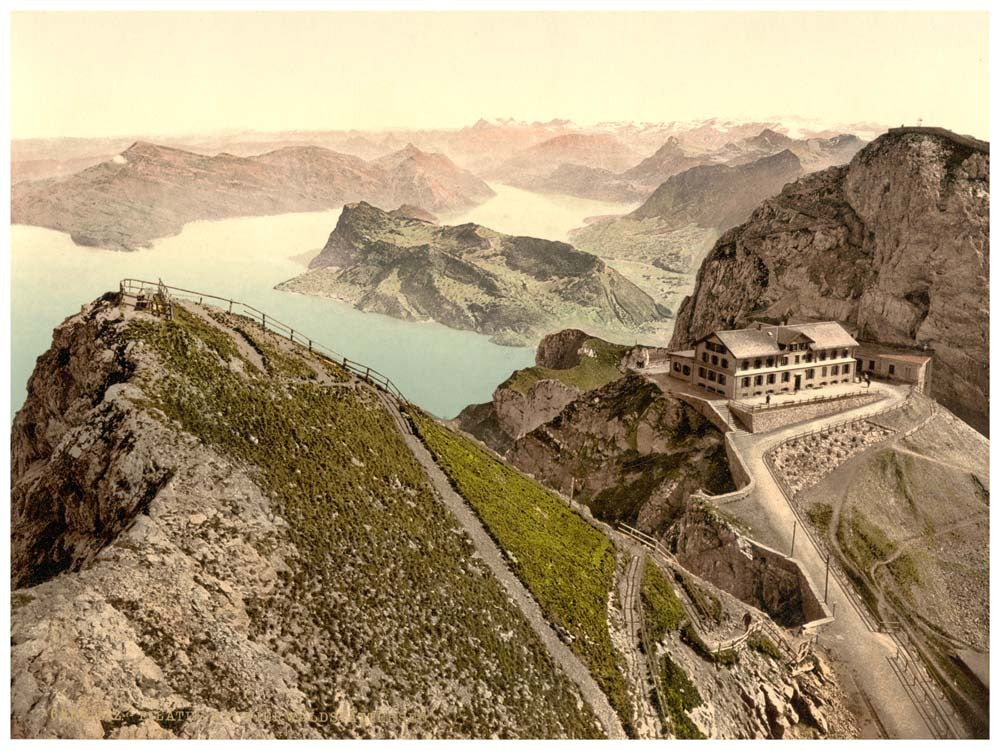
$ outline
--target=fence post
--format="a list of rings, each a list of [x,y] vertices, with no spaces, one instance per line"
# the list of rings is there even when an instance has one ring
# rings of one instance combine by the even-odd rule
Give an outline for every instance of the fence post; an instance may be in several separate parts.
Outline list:
[[[311,354],[312,351],[312,342],[310,338],[308,341],[308,349]]]
[[[232,313],[233,301],[234,300],[229,300],[229,311],[230,315]]]
[[[261,313],[262,317],[262,329],[266,329],[266,315],[265,313]]]

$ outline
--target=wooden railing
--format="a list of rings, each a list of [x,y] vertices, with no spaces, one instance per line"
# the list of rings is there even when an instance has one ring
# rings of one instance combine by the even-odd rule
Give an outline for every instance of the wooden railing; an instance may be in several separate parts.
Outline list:
[[[172,298],[180,298],[220,307],[230,313],[246,317],[268,330],[306,348],[312,353],[336,363],[405,404],[409,403],[405,396],[388,377],[362,363],[347,358],[261,310],[245,302],[215,295],[166,285],[161,281],[156,282],[127,278],[120,281],[120,292],[124,295],[135,296],[139,294],[168,294]]]

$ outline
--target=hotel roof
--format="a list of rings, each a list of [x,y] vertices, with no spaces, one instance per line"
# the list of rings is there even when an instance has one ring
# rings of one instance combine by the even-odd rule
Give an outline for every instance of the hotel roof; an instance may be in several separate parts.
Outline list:
[[[717,331],[702,337],[698,341],[702,341],[714,335],[718,338],[735,357],[742,358],[779,355],[784,351],[778,344],[787,344],[801,340],[809,342],[809,350],[856,347],[858,343],[838,322],[829,321],[814,323],[796,324],[784,326],[769,326],[723,331]]]

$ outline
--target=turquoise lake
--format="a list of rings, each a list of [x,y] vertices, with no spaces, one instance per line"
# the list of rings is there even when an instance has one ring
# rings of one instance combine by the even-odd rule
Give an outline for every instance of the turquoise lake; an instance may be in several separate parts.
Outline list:
[[[21,407],[36,358],[50,347],[53,327],[104,292],[117,289],[122,277],[164,281],[170,285],[245,301],[351,359],[365,363],[387,375],[412,400],[440,417],[451,418],[467,404],[488,400],[496,386],[514,370],[533,364],[534,349],[497,346],[484,336],[431,323],[413,323],[359,311],[336,301],[273,290],[275,284],[303,272],[306,254],[319,252],[340,215],[339,210],[189,223],[178,236],[157,240],[149,250],[127,253],[78,247],[64,233],[22,225],[11,226],[11,414]],[[532,193],[503,185],[491,185],[498,195],[468,212],[441,216],[442,223],[476,222],[506,233],[565,240],[570,229],[582,225],[584,217],[629,211],[635,206]]]

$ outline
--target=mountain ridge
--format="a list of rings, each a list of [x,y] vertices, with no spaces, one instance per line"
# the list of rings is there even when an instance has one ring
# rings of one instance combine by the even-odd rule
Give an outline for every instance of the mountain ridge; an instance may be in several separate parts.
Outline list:
[[[440,154],[428,154],[412,147],[374,163],[315,145],[287,146],[246,158],[224,152],[211,156],[138,140],[116,157],[65,178],[16,183],[11,192],[11,223],[29,224],[68,232],[76,244],[126,250],[147,246],[156,238],[177,234],[188,221],[332,209],[351,201],[365,198],[388,205],[414,204],[427,211],[456,210],[469,207],[494,195],[490,187]]]
[[[338,298],[361,309],[413,320],[433,319],[452,327],[477,331],[493,337],[499,343],[526,343],[566,322],[583,319],[598,327],[632,335],[635,329],[665,321],[671,314],[600,259],[564,243],[528,237],[506,235],[472,223],[455,226],[434,225],[422,220],[386,212],[362,202],[346,205],[323,250],[311,261],[309,272],[278,285],[279,289]]]

